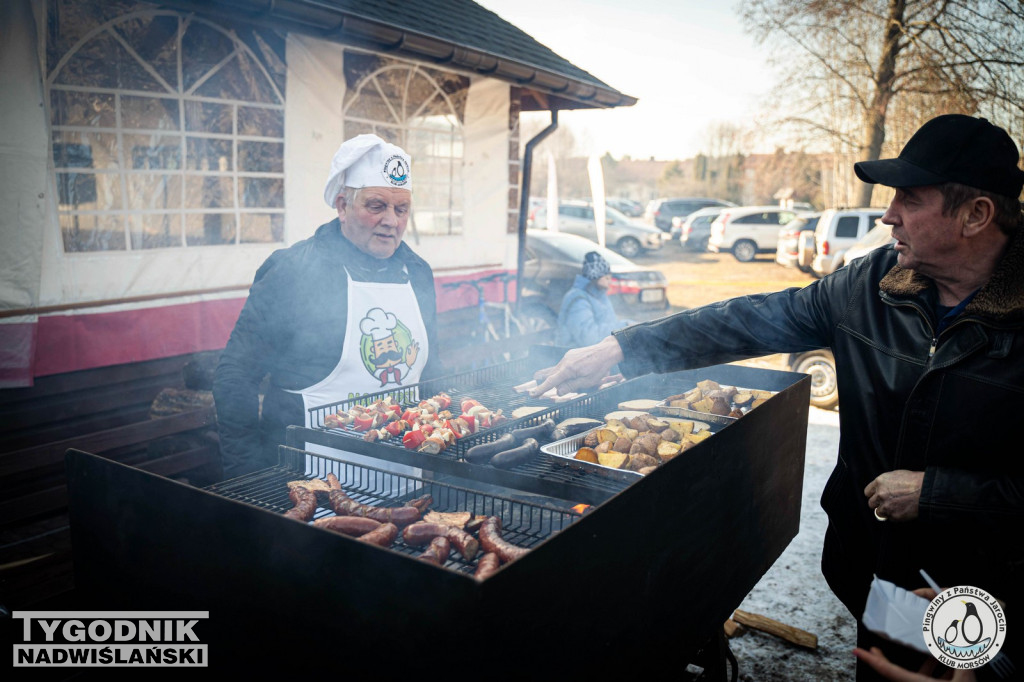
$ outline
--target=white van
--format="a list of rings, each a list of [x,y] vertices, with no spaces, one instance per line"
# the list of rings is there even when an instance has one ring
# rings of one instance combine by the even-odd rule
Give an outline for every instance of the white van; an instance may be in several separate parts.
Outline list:
[[[774,206],[743,206],[725,208],[712,223],[708,249],[717,253],[730,251],[739,262],[752,262],[758,253],[776,253],[779,229],[798,214],[794,211]]]
[[[816,276],[822,277],[831,273],[842,266],[844,252],[867,233],[884,214],[885,209],[875,208],[842,208],[825,210],[819,219],[815,231],[815,256],[811,266],[812,271]]]

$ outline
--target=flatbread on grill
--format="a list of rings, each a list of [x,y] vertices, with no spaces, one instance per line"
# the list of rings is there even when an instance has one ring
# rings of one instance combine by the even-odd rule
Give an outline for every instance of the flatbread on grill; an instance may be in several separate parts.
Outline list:
[[[516,408],[512,411],[511,415],[515,420],[529,415],[538,412],[548,409],[547,407],[539,406],[521,406],[523,407]]]
[[[431,511],[423,516],[423,521],[431,523],[439,523],[448,526],[463,529],[472,517],[472,513],[468,511],[452,512],[441,512]]]
[[[645,411],[650,410],[659,405],[662,401],[651,399],[637,399],[620,402],[617,407],[621,410],[632,410]]]
[[[297,487],[301,487],[314,492],[330,492],[332,489],[326,481],[318,478],[307,480],[301,480],[291,481],[287,483],[288,488],[291,489]]]

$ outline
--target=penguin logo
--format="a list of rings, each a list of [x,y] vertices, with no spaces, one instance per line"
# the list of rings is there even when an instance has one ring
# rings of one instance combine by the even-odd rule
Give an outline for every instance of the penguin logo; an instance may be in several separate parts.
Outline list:
[[[944,591],[935,597],[927,607],[923,623],[924,642],[933,656],[946,666],[956,669],[977,668],[987,663],[999,652],[1005,639],[1006,619],[1001,606],[995,598],[983,590],[970,586],[958,586]]]
[[[976,644],[980,640],[983,633],[983,625],[975,603],[965,601],[965,614],[960,626],[960,632],[963,639],[970,644]],[[976,631],[977,634],[972,638],[969,636]]]
[[[958,635],[958,626],[959,620],[954,619],[950,625],[947,628],[946,632],[944,633],[944,637],[947,642],[954,642]]]
[[[385,179],[390,184],[397,187],[401,187],[409,184],[409,169],[406,159],[401,155],[396,154],[390,157],[386,160],[382,171]]]

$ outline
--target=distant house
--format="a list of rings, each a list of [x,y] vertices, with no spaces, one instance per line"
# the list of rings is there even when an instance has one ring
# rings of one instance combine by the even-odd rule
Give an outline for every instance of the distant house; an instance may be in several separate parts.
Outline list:
[[[0,52],[2,86],[0,268],[0,387],[30,385],[36,377],[221,348],[226,342],[256,270],[272,251],[305,238],[334,216],[320,196],[331,158],[342,139],[372,131],[405,147],[414,159],[415,214],[406,238],[434,267],[440,281],[515,267],[520,178],[518,120],[520,111],[618,107],[636,102],[562,58],[492,12],[468,0],[418,0],[399,4],[382,0],[249,0],[138,2],[131,0],[8,0],[0,5],[4,37]],[[440,297],[441,309],[473,302]]]

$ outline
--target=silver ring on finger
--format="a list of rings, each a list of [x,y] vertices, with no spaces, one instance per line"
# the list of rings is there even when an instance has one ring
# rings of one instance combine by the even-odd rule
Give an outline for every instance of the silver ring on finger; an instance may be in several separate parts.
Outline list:
[[[875,507],[873,511],[875,517],[878,521],[882,521],[883,522],[888,520],[888,516],[884,516],[879,513],[879,507]]]

